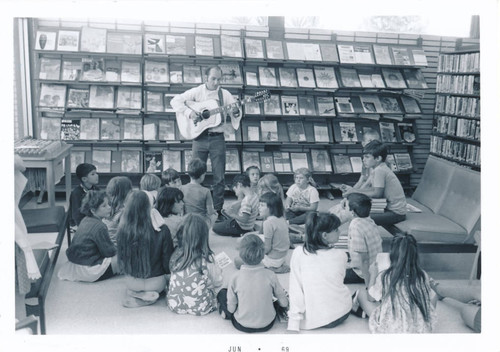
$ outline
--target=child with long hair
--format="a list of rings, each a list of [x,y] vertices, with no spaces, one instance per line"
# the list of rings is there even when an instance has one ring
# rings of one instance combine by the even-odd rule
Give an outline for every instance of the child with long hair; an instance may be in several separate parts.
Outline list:
[[[111,208],[111,212],[109,218],[103,219],[103,223],[107,226],[110,238],[112,242],[116,245],[117,241],[116,235],[120,218],[122,214],[125,202],[126,197],[132,190],[132,184],[131,180],[127,177],[123,176],[118,176],[110,179],[106,188],[106,192],[109,202]]]
[[[205,315],[217,309],[216,290],[222,285],[222,274],[220,269],[214,262],[213,253],[210,248],[208,239],[209,231],[206,220],[200,215],[194,214],[188,214],[185,218],[182,228],[181,244],[175,251],[170,262],[170,268],[171,274],[168,293],[166,298],[168,307],[174,312],[180,314]]]
[[[183,221],[184,209],[183,193],[177,188],[164,186],[159,189],[156,207],[158,211],[163,218],[170,231],[175,248],[179,243],[178,232],[179,228]]]
[[[268,192],[271,192],[278,195],[284,204],[285,200],[283,188],[278,179],[275,175],[271,174],[266,174],[259,179],[257,188],[258,190],[257,194],[260,196]]]
[[[261,172],[258,166],[254,165],[248,167],[245,171],[250,180],[250,186],[252,190],[256,193],[258,192],[257,187]]]
[[[356,293],[353,304],[353,313],[361,317],[365,312],[369,317],[369,328],[372,333],[427,333],[432,332],[436,322],[435,306],[438,299],[431,289],[428,276],[421,268],[419,264],[417,243],[413,235],[397,235],[392,241],[390,253],[390,267],[379,274],[374,285],[369,289],[369,293],[377,302],[369,302],[365,289]]]
[[[111,209],[105,192],[89,190],[83,200],[80,211],[85,215],[78,228],[71,243],[66,251],[68,262],[63,265],[58,274],[59,279],[63,280],[76,281],[93,282],[103,280],[111,277],[119,272],[116,260],[116,249],[114,244],[110,241],[108,230],[106,226],[102,221],[103,218],[109,217]]]
[[[307,213],[312,212],[317,210],[319,202],[319,191],[315,188],[316,184],[312,177],[312,173],[306,168],[300,168],[294,171],[294,179],[295,183],[290,187],[286,193],[287,197],[285,201],[286,217],[290,224],[304,224],[305,222]]]
[[[158,190],[161,186],[161,179],[154,174],[147,173],[140,179],[140,185],[139,189],[146,193],[149,199],[151,207],[151,220],[155,231],[159,231],[161,227],[165,224],[163,218],[160,214],[155,207],[157,199]]]
[[[126,308],[138,307],[153,304],[159,298],[159,294],[165,289],[169,272],[169,262],[174,249],[169,229],[164,224],[159,231],[155,231],[151,222],[151,208],[150,201],[146,193],[142,191],[132,191],[127,198],[122,217],[120,221],[117,235],[118,243],[118,261],[121,271],[125,274],[126,296],[122,303]]]
[[[350,290],[343,284],[348,259],[345,251],[331,247],[338,241],[340,221],[335,215],[326,213],[309,212],[306,219],[306,235],[304,245],[297,246],[292,255],[290,263],[291,270],[289,288],[290,306],[289,313],[288,330],[297,332],[301,329],[309,330],[321,327],[332,328],[338,325],[348,318],[352,305]]]

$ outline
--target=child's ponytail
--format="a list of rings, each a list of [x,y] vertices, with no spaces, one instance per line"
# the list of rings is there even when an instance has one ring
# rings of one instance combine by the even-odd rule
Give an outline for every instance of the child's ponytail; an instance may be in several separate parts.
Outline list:
[[[305,241],[303,249],[305,253],[316,253],[317,250],[329,248],[329,244],[325,242],[322,234],[330,232],[338,228],[341,223],[339,219],[336,215],[327,213],[309,212],[306,217],[305,232]]]

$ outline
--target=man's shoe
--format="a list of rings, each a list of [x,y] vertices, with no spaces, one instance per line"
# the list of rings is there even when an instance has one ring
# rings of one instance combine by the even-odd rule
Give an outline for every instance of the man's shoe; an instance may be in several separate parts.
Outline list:
[[[221,222],[227,220],[227,218],[220,212],[218,212],[218,218],[217,216],[216,222]]]

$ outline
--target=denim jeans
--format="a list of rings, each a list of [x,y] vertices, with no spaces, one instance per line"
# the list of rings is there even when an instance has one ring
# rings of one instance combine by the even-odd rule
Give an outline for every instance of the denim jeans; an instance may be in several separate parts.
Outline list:
[[[210,154],[213,176],[213,201],[215,211],[220,211],[223,207],[224,200],[225,180],[226,147],[223,133],[213,136],[209,136],[206,132],[194,140],[192,146],[193,158],[199,158],[205,162],[207,162],[208,156]]]

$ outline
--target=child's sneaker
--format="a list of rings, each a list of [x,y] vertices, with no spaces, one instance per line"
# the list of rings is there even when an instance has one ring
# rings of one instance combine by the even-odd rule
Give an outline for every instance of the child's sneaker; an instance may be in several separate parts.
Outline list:
[[[360,318],[367,318],[367,316],[365,312],[364,312],[359,304],[358,298],[359,292],[359,290],[356,290],[352,296],[352,305],[351,314],[352,314]]]

